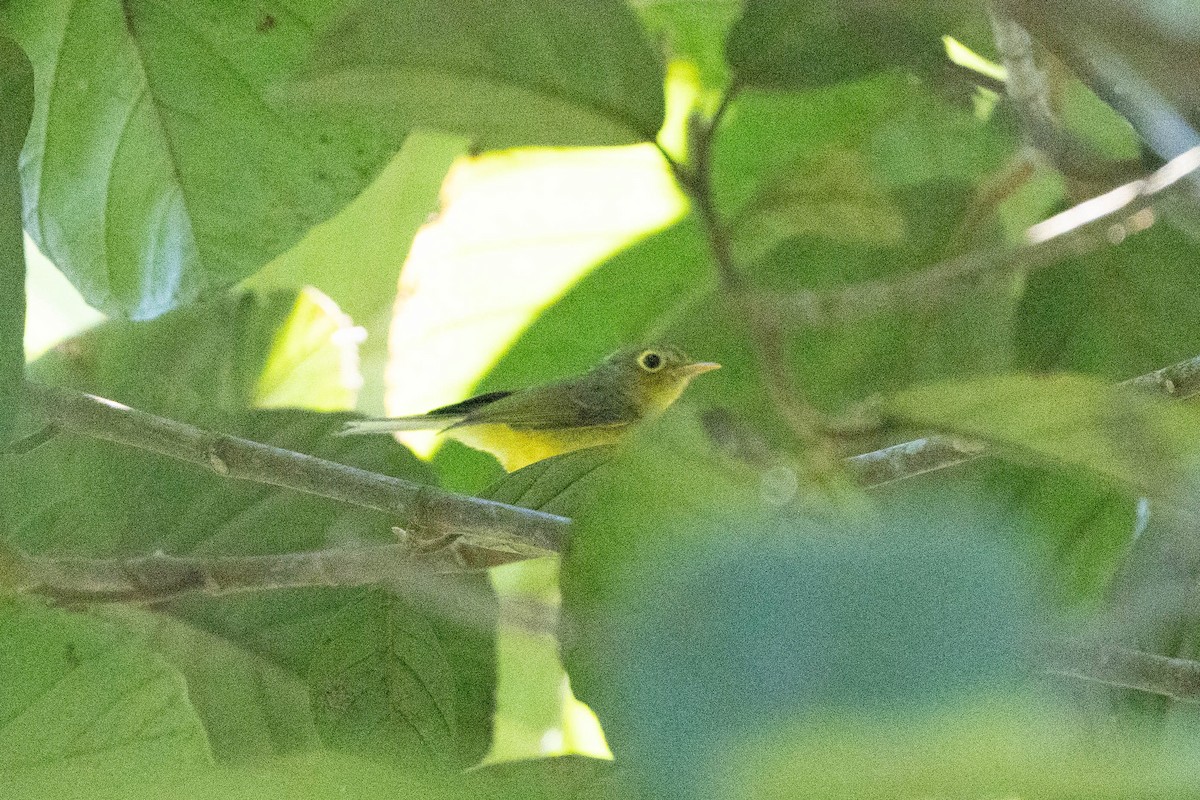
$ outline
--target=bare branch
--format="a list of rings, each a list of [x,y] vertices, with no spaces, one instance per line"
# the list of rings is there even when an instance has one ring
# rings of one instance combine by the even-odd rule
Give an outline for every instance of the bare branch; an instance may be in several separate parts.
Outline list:
[[[786,364],[782,329],[774,311],[761,305],[754,299],[756,294],[749,291],[744,274],[735,261],[728,227],[717,210],[712,191],[712,154],[716,135],[722,121],[741,89],[736,83],[727,89],[710,119],[693,117],[689,125],[688,164],[679,164],[668,158],[677,181],[689,198],[706,237],[721,288],[730,303],[730,312],[746,326],[767,390],[776,409],[795,435],[801,440],[822,445],[816,450],[829,460],[822,434],[821,416],[808,400],[805,392],[795,382]]]
[[[983,445],[937,437],[928,437],[847,458],[845,464],[863,486],[881,485],[964,463],[986,454],[986,449]],[[1144,390],[1181,400],[1200,394],[1200,356],[1121,382],[1118,386]]]
[[[220,476],[286,488],[389,514],[419,542],[452,536],[473,547],[531,557],[562,551],[570,521],[564,517],[458,494],[232,436],[225,435],[149,414],[99,397],[64,388],[27,383],[27,396],[48,421],[62,429],[145,450],[205,467]]]
[[[1133,689],[1164,696],[1181,702],[1200,703],[1200,662],[1187,659],[1175,658],[1112,646],[1075,644],[1063,646],[1051,656],[1047,670],[1051,673],[1117,687]]]
[[[143,603],[160,602],[191,593],[220,596],[242,592],[314,587],[350,587],[377,584],[392,580],[412,568],[413,548],[404,543],[260,556],[214,557],[178,557],[162,553],[125,559],[93,559],[18,555],[20,580],[4,589],[38,594],[67,605],[102,603]]]
[[[766,311],[773,311],[783,323],[815,327],[844,326],[891,310],[937,308],[953,302],[969,291],[972,282],[988,275],[1010,272],[1032,272],[1073,256],[1078,256],[1111,245],[1152,225],[1156,217],[1153,204],[1161,194],[1200,169],[1200,146],[1183,153],[1143,179],[1136,180],[1081,203],[1028,229],[1024,245],[975,251],[933,265],[921,271],[895,279],[866,281],[830,291],[758,292],[747,295],[747,301]]]

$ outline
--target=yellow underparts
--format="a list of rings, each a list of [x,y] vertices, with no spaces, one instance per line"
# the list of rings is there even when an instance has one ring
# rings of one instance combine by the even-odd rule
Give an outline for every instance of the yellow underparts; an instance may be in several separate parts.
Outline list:
[[[473,448],[490,453],[496,457],[506,471],[511,472],[538,461],[560,454],[584,448],[615,443],[620,439],[628,425],[614,425],[556,430],[516,429],[504,424],[480,424],[449,429],[445,434]]]

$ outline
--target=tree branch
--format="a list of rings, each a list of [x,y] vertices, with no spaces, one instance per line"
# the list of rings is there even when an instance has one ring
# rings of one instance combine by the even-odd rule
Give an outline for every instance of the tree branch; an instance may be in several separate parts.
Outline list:
[[[986,454],[986,446],[938,437],[928,437],[900,444],[848,458],[844,462],[862,486],[876,486],[961,464]],[[1181,400],[1200,394],[1200,355],[1191,359],[1121,382],[1118,386],[1147,391]]]
[[[35,593],[67,605],[102,603],[156,603],[191,593],[221,596],[242,592],[314,587],[351,587],[378,584],[393,579],[413,567],[413,547],[403,543],[261,556],[234,556],[178,557],[161,553],[125,559],[94,559],[35,556],[10,552],[5,590]]]
[[[1133,689],[1164,696],[1180,702],[1200,703],[1200,662],[1111,646],[1074,644],[1064,646],[1051,656],[1047,670],[1051,673],[1117,687]]]
[[[786,364],[782,330],[772,310],[759,304],[748,287],[744,274],[735,262],[728,228],[717,210],[712,191],[712,155],[716,134],[724,117],[741,89],[736,83],[727,88],[711,118],[693,117],[689,125],[688,164],[679,164],[667,158],[678,183],[689,198],[706,238],[721,288],[731,303],[731,310],[746,327],[769,395],[778,412],[795,435],[803,441],[822,445],[818,448],[826,457],[820,415],[794,380]]]
[[[221,476],[281,487],[388,514],[418,542],[454,537],[473,547],[530,557],[562,552],[570,521],[564,517],[458,494],[232,436],[221,434],[146,413],[99,397],[64,388],[27,383],[27,397],[49,422],[65,430],[153,452],[204,467]]]
[[[68,604],[107,602],[152,603],[195,592],[216,596],[240,592],[321,586],[359,586],[387,582],[416,567],[427,571],[449,572],[563,551],[571,522],[563,517],[452,493],[176,422],[73,390],[30,384],[26,389],[35,406],[57,427],[197,464],[223,476],[283,487],[390,514],[413,534],[411,540],[395,543],[265,556],[179,557],[161,553],[124,559],[92,559],[33,556],[0,547],[0,586],[12,591],[34,592]],[[933,436],[845,459],[847,465],[863,486],[879,485],[959,464],[985,454],[983,446]],[[1200,356],[1120,383],[1182,400],[1200,393]],[[421,548],[421,542],[437,544],[439,539],[456,540],[497,557],[478,564],[461,563],[446,549]]]
[[[747,296],[747,301],[772,312],[788,324],[821,327],[843,326],[898,308],[935,308],[952,302],[969,290],[970,281],[990,274],[1011,271],[1032,272],[1072,256],[1076,257],[1116,243],[1150,226],[1155,220],[1153,204],[1162,193],[1200,170],[1200,147],[1188,150],[1143,179],[1132,181],[1073,207],[1027,229],[1024,245],[974,251],[897,279],[866,281],[830,291],[758,292]]]

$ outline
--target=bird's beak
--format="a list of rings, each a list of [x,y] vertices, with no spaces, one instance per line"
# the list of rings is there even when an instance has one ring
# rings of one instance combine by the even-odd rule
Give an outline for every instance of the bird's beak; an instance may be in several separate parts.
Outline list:
[[[681,368],[681,373],[690,378],[703,373],[712,371],[720,368],[721,364],[714,362],[694,362]]]

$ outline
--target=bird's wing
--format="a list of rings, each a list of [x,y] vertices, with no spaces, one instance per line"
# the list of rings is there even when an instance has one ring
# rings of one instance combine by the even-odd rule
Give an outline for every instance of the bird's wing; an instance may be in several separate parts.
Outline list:
[[[396,417],[353,420],[346,422],[339,435],[348,435],[406,431],[443,429],[461,422],[470,414],[512,394],[508,391],[496,391],[483,394],[449,405],[438,408],[424,414]]]
[[[481,424],[505,424],[518,429],[548,429],[577,428],[625,424],[636,420],[636,412],[623,397],[616,397],[602,385],[575,379],[519,391],[472,410],[462,420],[452,424],[450,428]]]

